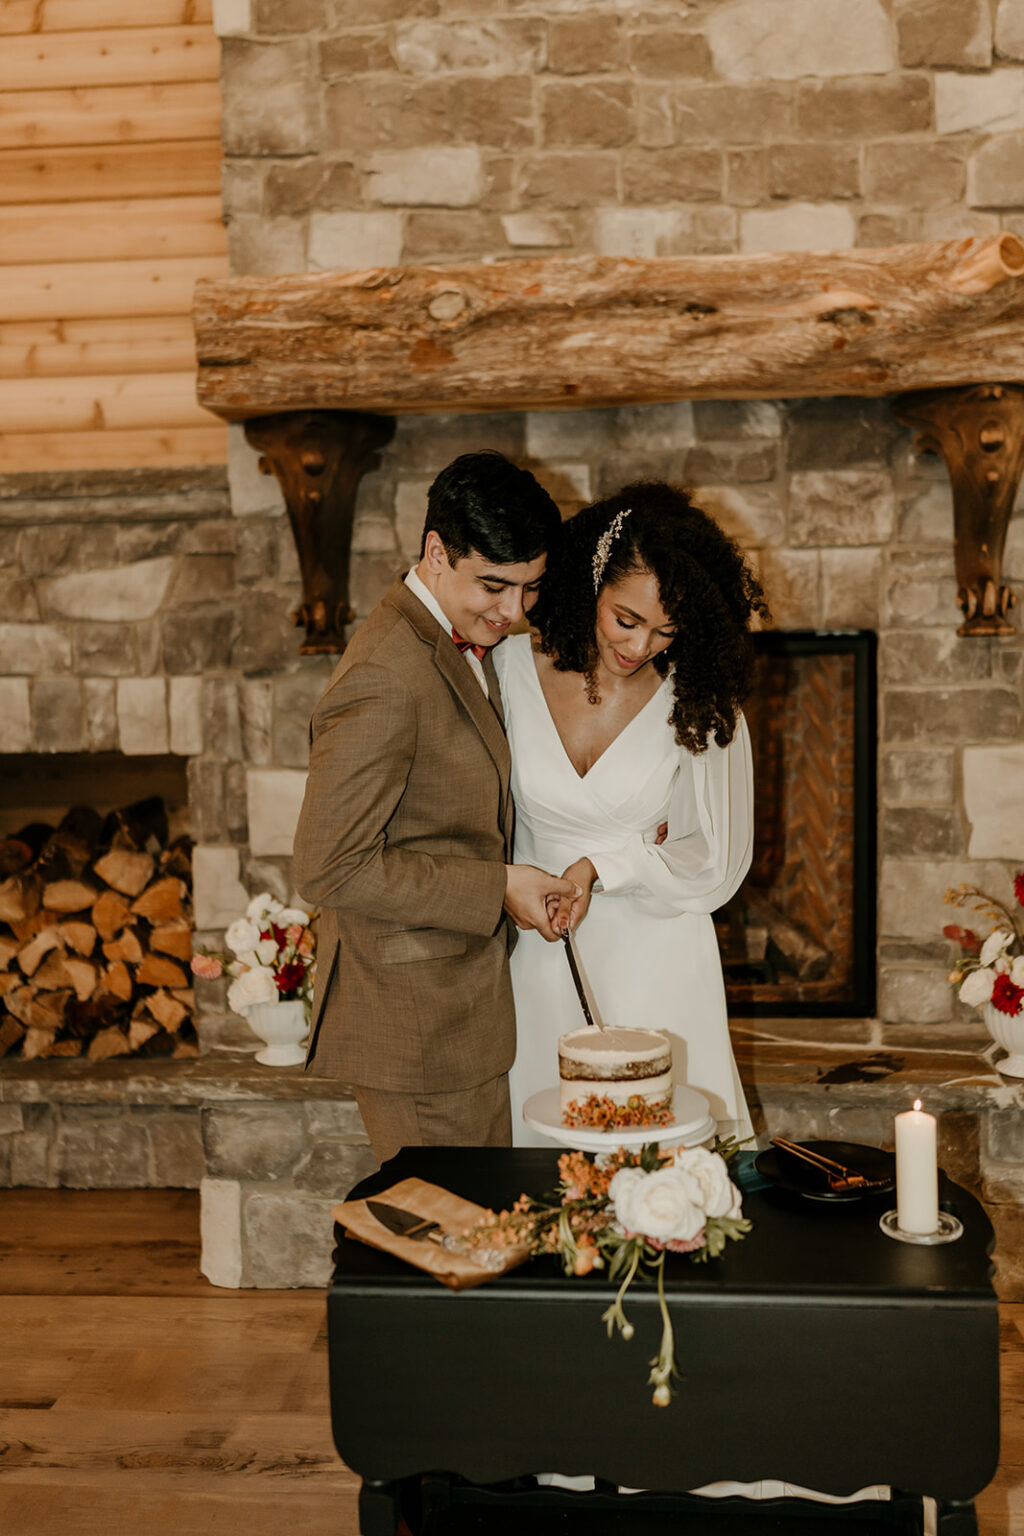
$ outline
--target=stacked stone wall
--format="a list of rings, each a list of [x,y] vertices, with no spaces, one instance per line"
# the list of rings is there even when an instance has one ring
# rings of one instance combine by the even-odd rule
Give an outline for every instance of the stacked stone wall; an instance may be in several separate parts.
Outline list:
[[[644,257],[873,246],[1024,228],[1024,0],[343,0],[233,0],[216,11],[223,47],[225,209],[233,270],[250,274],[583,253]],[[751,553],[766,581],[778,627],[870,627],[880,633],[880,900],[878,1040],[907,1045],[983,1039],[977,1016],[961,1017],[944,976],[950,953],[940,935],[946,886],[970,879],[1004,895],[1015,857],[1024,860],[1021,642],[957,639],[950,490],[943,466],[918,455],[885,400],[696,403],[607,411],[407,419],[361,494],[355,601],[365,614],[399,562],[415,557],[426,485],[454,452],[492,445],[534,468],[567,512],[641,472],[688,484]],[[231,470],[236,513],[266,502],[240,429],[232,429]],[[1024,577],[1024,524],[1015,518],[1006,562],[1011,581]],[[843,1023],[830,1020],[821,1035],[842,1036]]]

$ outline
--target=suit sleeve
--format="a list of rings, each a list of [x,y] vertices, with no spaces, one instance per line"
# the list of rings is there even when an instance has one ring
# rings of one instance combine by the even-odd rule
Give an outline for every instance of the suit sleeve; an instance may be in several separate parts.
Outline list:
[[[677,792],[669,811],[668,839],[658,847],[637,834],[614,852],[590,855],[605,895],[639,894],[657,899],[673,912],[712,913],[734,896],[750,867],[753,849],[753,780],[750,741],[745,720],[740,716],[737,731],[730,745],[722,749],[712,742],[701,756],[683,753]],[[696,804],[697,824],[680,825],[680,806],[684,801],[691,807]],[[683,773],[693,773],[693,795],[683,794]],[[685,819],[692,822],[692,810]]]
[[[405,849],[389,843],[387,827],[408,783],[416,748],[416,708],[409,688],[382,667],[358,666],[341,676],[314,711],[309,774],[294,843],[294,875],[298,891],[307,901],[413,927],[436,927],[490,937],[501,921],[506,882],[505,863]]]

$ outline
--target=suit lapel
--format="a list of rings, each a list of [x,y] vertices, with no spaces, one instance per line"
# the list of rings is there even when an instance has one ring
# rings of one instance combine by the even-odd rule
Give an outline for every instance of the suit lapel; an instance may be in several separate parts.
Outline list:
[[[493,661],[488,655],[483,663],[489,689],[498,700],[497,711],[489,697],[484,694],[471,668],[435,619],[400,578],[385,596],[401,613],[423,642],[432,648],[436,667],[463,705],[480,734],[499,771],[503,806],[509,793],[510,757],[500,712],[500,697]]]

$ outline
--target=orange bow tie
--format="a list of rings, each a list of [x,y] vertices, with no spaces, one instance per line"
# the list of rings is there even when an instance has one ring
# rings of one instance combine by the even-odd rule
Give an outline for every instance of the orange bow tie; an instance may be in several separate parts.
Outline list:
[[[478,660],[482,660],[489,648],[485,645],[475,644],[465,639],[453,629],[452,634],[453,641],[458,650],[464,654],[469,649]]]

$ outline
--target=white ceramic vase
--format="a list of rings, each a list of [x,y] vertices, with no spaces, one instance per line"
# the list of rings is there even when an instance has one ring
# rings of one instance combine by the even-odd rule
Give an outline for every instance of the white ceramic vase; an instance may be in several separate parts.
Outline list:
[[[1014,1016],[1007,1015],[988,1002],[981,1007],[987,1028],[995,1041],[1010,1053],[1007,1057],[996,1062],[996,1070],[1003,1075],[1024,1079],[1024,1011]]]
[[[305,1061],[304,1042],[308,1032],[304,1002],[300,999],[254,1004],[246,1011],[247,1021],[255,1034],[267,1043],[265,1048],[256,1053],[256,1061],[273,1066],[299,1065]]]

